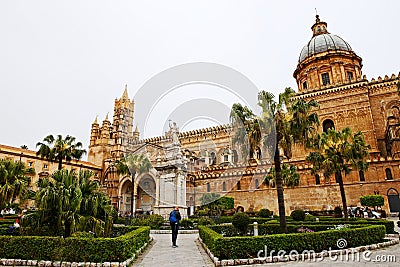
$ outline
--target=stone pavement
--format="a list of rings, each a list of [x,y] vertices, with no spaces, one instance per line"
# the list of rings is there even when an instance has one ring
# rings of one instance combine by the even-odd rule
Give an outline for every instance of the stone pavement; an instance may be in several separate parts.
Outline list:
[[[214,264],[202,248],[200,243],[198,241],[198,234],[179,234],[177,240],[178,248],[172,248],[171,234],[151,234],[154,240],[153,245],[147,252],[135,261],[134,266],[140,267],[167,266],[179,267],[180,266],[187,266],[204,267],[214,266]]]

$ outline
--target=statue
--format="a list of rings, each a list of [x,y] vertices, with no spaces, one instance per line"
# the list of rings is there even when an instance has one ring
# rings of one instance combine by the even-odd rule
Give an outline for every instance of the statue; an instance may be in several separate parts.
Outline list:
[[[171,124],[171,120],[169,124],[170,130],[170,131],[172,138],[172,143],[175,144],[180,144],[179,141],[179,137],[178,139],[179,133],[179,129],[176,124],[176,122],[173,122],[172,127]]]

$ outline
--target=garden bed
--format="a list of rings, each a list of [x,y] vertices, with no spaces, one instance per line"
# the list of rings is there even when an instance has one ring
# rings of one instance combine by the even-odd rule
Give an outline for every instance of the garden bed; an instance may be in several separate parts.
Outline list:
[[[128,227],[133,230],[114,238],[90,238],[74,237],[64,238],[60,237],[28,236],[0,236],[0,255],[4,258],[12,259],[57,261],[78,262],[123,262],[131,257],[141,248],[150,241],[150,227]],[[121,228],[116,232],[126,231]]]
[[[245,236],[225,237],[207,226],[199,226],[199,235],[204,243],[214,256],[220,259],[234,259],[257,258],[259,251],[267,247],[269,251],[275,250],[277,252],[281,250],[290,251],[294,250],[298,251],[311,250],[318,252],[325,250],[338,248],[337,243],[339,239],[344,239],[347,243],[346,247],[355,247],[383,242],[385,235],[385,227],[382,225],[367,225],[354,228],[348,228],[340,230],[329,230],[305,233],[277,234],[258,236]]]

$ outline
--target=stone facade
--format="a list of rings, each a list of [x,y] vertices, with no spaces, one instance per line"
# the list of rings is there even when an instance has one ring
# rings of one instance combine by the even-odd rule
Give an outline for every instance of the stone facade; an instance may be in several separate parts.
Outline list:
[[[370,167],[365,173],[354,170],[349,175],[344,177],[345,188],[349,206],[360,205],[359,200],[360,195],[379,193],[385,197],[385,209],[395,211],[398,207],[389,207],[388,196],[396,198],[400,189],[400,142],[400,108],[399,85],[400,76],[392,75],[369,80],[362,74],[362,59],[353,51],[348,43],[338,36],[328,33],[326,22],[321,22],[318,16],[312,28],[313,36],[301,52],[298,64],[293,75],[298,85],[298,92],[294,99],[317,100],[320,106],[317,112],[321,123],[320,132],[332,127],[338,130],[349,127],[354,131],[362,131],[370,147]],[[272,164],[268,159],[259,158],[247,166],[232,145],[233,129],[229,124],[219,126],[178,133],[183,156],[187,159],[186,206],[198,205],[200,197],[203,193],[212,192],[234,196],[236,206],[241,206],[246,210],[258,210],[264,207],[277,212],[277,200],[275,188],[262,182]],[[132,192],[132,179],[128,176],[123,177],[116,174],[112,162],[124,153],[142,150],[150,159],[154,167],[160,157],[165,157],[165,148],[171,145],[173,138],[169,135],[140,140],[137,128],[133,133],[134,103],[129,99],[126,87],[123,96],[115,101],[114,115],[112,123],[106,118],[100,126],[96,119],[92,126],[89,150],[89,160],[103,169],[101,180],[110,195],[114,204],[122,211],[126,211],[133,196],[137,200],[135,209],[144,211],[142,200],[152,194],[140,187],[142,179],[148,179],[157,192],[157,172],[153,170],[136,178]],[[328,180],[311,175],[310,166],[304,159],[307,151],[295,144],[293,155],[289,162],[296,165],[301,175],[300,186],[285,189],[286,213],[298,208],[313,210],[330,209],[341,205],[339,188],[334,177]],[[145,207],[149,210],[155,210],[155,200]]]

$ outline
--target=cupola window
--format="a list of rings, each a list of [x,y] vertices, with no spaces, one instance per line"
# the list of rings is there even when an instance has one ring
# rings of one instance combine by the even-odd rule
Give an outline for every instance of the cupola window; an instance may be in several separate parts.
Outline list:
[[[323,73],[322,76],[322,81],[324,86],[328,85],[330,84],[330,80],[329,73]]]
[[[306,90],[308,89],[307,85],[307,81],[304,81],[303,84],[303,89]]]
[[[353,72],[348,71],[347,74],[348,83],[349,81],[350,83],[353,79]]]

